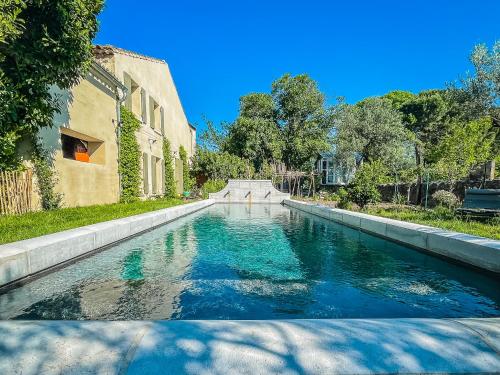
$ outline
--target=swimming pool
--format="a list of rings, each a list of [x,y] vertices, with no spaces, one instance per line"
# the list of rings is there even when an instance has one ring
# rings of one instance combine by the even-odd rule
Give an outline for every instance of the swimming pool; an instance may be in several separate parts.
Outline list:
[[[0,319],[91,319],[95,320],[142,319],[282,319],[305,318],[488,317],[500,316],[500,280],[382,239],[300,211],[279,205],[218,204],[138,236],[0,295]]]

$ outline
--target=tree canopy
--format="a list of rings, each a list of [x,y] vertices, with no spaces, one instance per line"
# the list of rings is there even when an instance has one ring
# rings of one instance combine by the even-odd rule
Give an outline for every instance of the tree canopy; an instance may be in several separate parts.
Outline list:
[[[340,116],[336,126],[336,135],[335,140],[338,153],[344,155],[355,154],[359,155],[358,162],[380,160],[384,162],[391,162],[404,148],[407,137],[402,121],[402,117],[401,113],[394,109],[391,102],[387,99],[375,97],[363,100],[355,105],[345,107]]]
[[[254,169],[261,172],[271,163],[284,163],[288,169],[310,169],[314,160],[319,153],[330,149],[329,134],[333,126],[333,119],[334,107],[327,107],[324,96],[319,90],[316,82],[306,75],[293,76],[286,74],[272,83],[271,93],[251,93],[240,98],[240,108],[238,116],[234,122],[222,124],[218,130],[210,121],[206,131],[201,135],[202,145],[201,149],[223,152],[250,161]]]
[[[54,113],[59,111],[57,98],[51,94],[51,86],[56,85],[62,89],[69,89],[78,82],[90,65],[92,49],[92,41],[97,31],[97,16],[103,7],[103,0],[7,0],[8,10],[1,19],[0,28],[1,38],[0,49],[0,168],[15,167],[16,161],[13,157],[16,142],[23,134],[35,134],[40,127],[50,126]]]

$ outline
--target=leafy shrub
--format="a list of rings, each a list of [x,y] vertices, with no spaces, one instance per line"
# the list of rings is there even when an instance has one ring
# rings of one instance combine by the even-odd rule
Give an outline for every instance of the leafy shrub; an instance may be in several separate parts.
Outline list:
[[[393,195],[392,200],[391,200],[393,204],[402,205],[406,204],[407,200],[407,197],[404,195],[398,192],[397,193]]]
[[[338,202],[337,206],[342,209],[351,209],[352,206],[349,193],[346,189],[342,188],[340,188],[337,192],[336,194],[338,198]]]
[[[363,208],[370,203],[376,203],[380,201],[381,195],[377,186],[385,181],[387,173],[386,167],[379,161],[375,161],[370,163],[363,163],[357,170],[354,178],[349,187],[349,193],[350,199],[362,208]]]
[[[213,179],[215,180],[208,179],[203,185],[201,189],[203,198],[207,200],[209,193],[214,193],[219,191],[223,189],[226,185],[226,181],[219,179]]]
[[[432,217],[436,220],[452,220],[455,218],[455,214],[453,209],[449,207],[440,205],[431,210],[430,216]]]
[[[339,200],[339,195],[336,193],[326,193],[323,197],[324,200],[327,201],[338,202]]]
[[[443,190],[440,190],[431,195],[435,203],[439,206],[443,206],[451,209],[457,206],[459,202],[458,198],[451,192]]]
[[[51,160],[47,153],[39,150],[38,155],[34,156],[33,161],[34,170],[37,180],[37,186],[41,201],[42,210],[51,210],[59,208],[61,206],[62,198],[62,194],[55,192],[55,187],[57,183],[57,177],[52,166]]]
[[[254,174],[253,166],[249,165],[247,161],[237,156],[229,154],[228,152],[216,152],[202,149],[198,149],[193,159],[193,174],[205,176],[210,179],[220,179],[224,180],[242,178],[251,178]]]

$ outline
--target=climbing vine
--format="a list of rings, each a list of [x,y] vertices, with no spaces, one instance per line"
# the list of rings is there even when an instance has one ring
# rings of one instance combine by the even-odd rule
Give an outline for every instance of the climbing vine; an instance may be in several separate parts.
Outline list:
[[[121,122],[119,142],[119,170],[121,181],[121,201],[128,202],[136,200],[140,195],[140,185],[141,181],[140,170],[141,153],[137,141],[135,133],[140,127],[140,123],[130,110],[121,106]]]
[[[179,148],[179,154],[181,161],[182,159],[183,171],[183,190],[186,191],[190,191],[190,190],[192,186],[190,178],[189,169],[189,167],[187,153],[184,147],[181,145]]]
[[[33,154],[32,159],[34,172],[37,179],[37,187],[41,202],[42,210],[51,210],[60,208],[63,196],[55,191],[55,187],[58,181],[56,173],[53,167],[53,161],[51,155],[45,150],[44,150],[39,142],[35,140],[33,143]]]
[[[176,192],[174,172],[174,168],[173,164],[174,162],[172,154],[169,140],[163,137],[163,148],[164,170],[164,192],[165,197],[172,197],[172,198],[176,196]]]

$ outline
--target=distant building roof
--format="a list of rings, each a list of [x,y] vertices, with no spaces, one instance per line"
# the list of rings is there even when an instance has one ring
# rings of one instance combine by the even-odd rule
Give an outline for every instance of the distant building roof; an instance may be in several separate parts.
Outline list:
[[[330,158],[335,156],[334,152],[330,151],[326,152],[321,152],[319,153],[320,157],[325,158]]]
[[[189,121],[188,124],[192,129],[196,130],[196,128],[193,124],[192,125]]]
[[[117,47],[110,45],[95,45],[93,48],[94,55],[98,57],[103,56],[111,55],[117,53],[134,57],[159,63],[166,64],[166,61],[164,60],[148,56],[135,52],[127,50]]]

